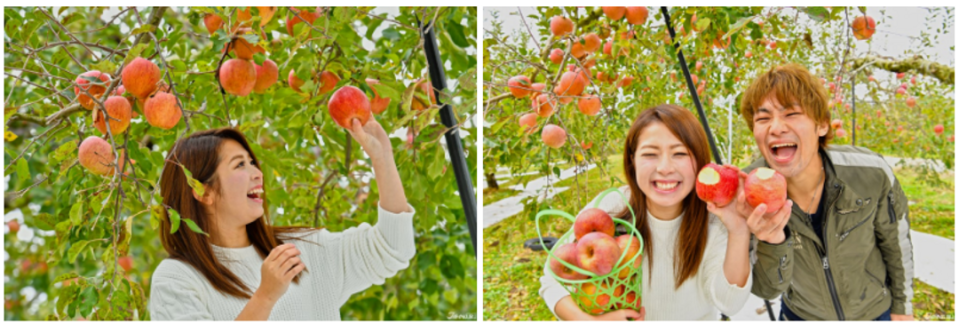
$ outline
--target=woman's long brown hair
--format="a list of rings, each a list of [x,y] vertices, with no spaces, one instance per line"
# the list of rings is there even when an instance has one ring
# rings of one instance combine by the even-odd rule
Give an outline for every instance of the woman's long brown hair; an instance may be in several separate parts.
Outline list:
[[[644,129],[654,123],[661,123],[686,146],[691,153],[695,163],[694,167],[696,172],[702,167],[709,163],[709,148],[704,130],[690,110],[674,105],[664,104],[643,111],[636,119],[629,130],[626,140],[623,166],[628,185],[631,193],[629,203],[636,214],[634,224],[645,240],[644,253],[648,258],[651,273],[653,260],[652,245],[647,217],[648,204],[646,194],[641,191],[635,176],[636,171],[634,157],[638,147],[640,135]],[[705,203],[696,196],[694,190],[683,200],[685,211],[681,223],[674,260],[674,275],[676,289],[688,279],[696,274],[703,257],[708,235],[708,211]],[[617,217],[623,219],[631,219],[630,211],[626,209]]]
[[[239,143],[249,153],[254,165],[261,169],[261,164],[251,149],[244,135],[233,128],[220,128],[198,132],[177,141],[175,148],[167,155],[160,181],[161,193],[164,205],[177,211],[182,219],[189,219],[195,222],[199,228],[208,233],[215,230],[214,220],[195,197],[180,166],[181,165],[192,173],[192,177],[207,186],[207,190],[219,194],[219,183],[215,172],[220,161],[219,148],[227,140],[231,139]],[[253,292],[235,274],[217,260],[209,237],[181,227],[176,233],[170,235],[171,225],[169,218],[162,218],[160,236],[162,245],[171,258],[187,263],[203,274],[217,291],[239,298],[251,298]],[[274,227],[270,225],[266,194],[265,190],[263,196],[265,212],[263,216],[246,226],[247,235],[252,244],[261,256],[266,257],[276,247],[293,238],[290,234],[311,229],[300,227]],[[299,275],[293,281],[298,283]]]

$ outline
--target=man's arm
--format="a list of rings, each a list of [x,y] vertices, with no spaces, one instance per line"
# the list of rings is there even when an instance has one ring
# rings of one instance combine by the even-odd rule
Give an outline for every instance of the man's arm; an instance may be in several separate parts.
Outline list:
[[[911,241],[908,213],[908,201],[897,179],[893,177],[891,186],[885,198],[880,201],[878,214],[874,222],[876,231],[877,240],[886,268],[886,272],[892,299],[891,314],[908,316],[911,320],[912,309],[914,265],[913,260],[913,249]]]

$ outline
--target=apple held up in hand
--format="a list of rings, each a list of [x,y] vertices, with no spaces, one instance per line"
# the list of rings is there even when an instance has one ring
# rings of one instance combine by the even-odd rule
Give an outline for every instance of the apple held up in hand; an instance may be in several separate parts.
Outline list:
[[[754,208],[763,203],[767,206],[767,212],[772,212],[777,211],[785,204],[787,197],[787,184],[785,178],[780,174],[772,169],[761,167],[749,173],[744,184],[744,189],[747,203]]]
[[[359,120],[361,125],[365,125],[372,115],[372,113],[369,100],[365,93],[358,88],[351,86],[344,86],[336,91],[331,97],[328,103],[328,110],[330,115],[337,124],[344,128],[351,129],[352,125],[351,119],[355,118]]]
[[[718,207],[722,207],[733,201],[737,193],[739,182],[738,170],[730,167],[717,165],[713,163],[709,163],[698,174],[696,186],[696,192],[700,199],[707,202],[714,202]]]

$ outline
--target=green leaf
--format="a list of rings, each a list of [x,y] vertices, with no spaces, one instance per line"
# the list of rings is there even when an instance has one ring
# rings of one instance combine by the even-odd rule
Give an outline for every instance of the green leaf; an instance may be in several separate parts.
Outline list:
[[[90,66],[91,69],[103,72],[112,74],[117,69],[117,65],[113,62],[108,60],[104,60]]]
[[[173,234],[177,231],[180,225],[180,222],[181,218],[178,212],[174,209],[167,209],[170,222],[171,222],[171,228],[170,233]]]
[[[80,276],[75,272],[69,272],[69,273],[58,275],[54,280],[54,282],[61,282],[66,280],[76,278]]]
[[[68,259],[70,263],[74,263],[78,255],[87,245],[90,242],[86,240],[79,240],[81,241],[74,242],[68,252]]]
[[[193,232],[199,233],[208,236],[210,235],[206,233],[195,224],[193,220],[189,219],[182,219]]]
[[[70,158],[71,159],[75,156],[77,152],[78,140],[75,139],[60,145],[53,154],[53,159],[51,160],[51,164],[55,164],[60,161]]]
[[[461,48],[465,48],[470,46],[469,42],[468,42],[462,26],[458,24],[452,23],[450,24],[445,24],[446,29],[449,33],[450,38],[454,44]]]
[[[198,196],[203,197],[205,192],[205,189],[202,183],[192,177],[192,173],[187,169],[181,165],[181,169],[182,169],[187,179],[189,185],[194,191]]]
[[[696,29],[701,30],[705,29],[709,26],[711,22],[710,18],[699,18],[696,23]]]
[[[146,24],[148,25],[140,25],[142,26],[136,28],[131,31],[131,35],[137,35],[143,33],[152,32],[156,30],[156,26],[154,25]]]
[[[150,46],[146,43],[141,43],[136,46],[129,51],[124,59],[124,65],[128,65],[131,62],[138,57],[140,57],[140,54]]]
[[[462,277],[464,273],[464,269],[462,264],[456,256],[452,255],[445,255],[441,258],[440,265],[440,269],[444,276],[449,279],[453,279],[457,278]]]
[[[28,164],[26,160],[26,157],[24,157],[17,161],[17,171],[19,179],[28,182],[31,180],[31,176],[29,170]]]
[[[71,208],[69,215],[71,224],[74,226],[78,226],[82,224],[82,217],[84,213],[84,201],[81,200],[75,203]]]

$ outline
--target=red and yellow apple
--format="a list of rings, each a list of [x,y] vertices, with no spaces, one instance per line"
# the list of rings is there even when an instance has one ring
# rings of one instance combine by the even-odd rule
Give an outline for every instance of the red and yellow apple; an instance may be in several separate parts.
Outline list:
[[[121,79],[126,91],[137,97],[144,98],[149,96],[157,88],[157,84],[161,79],[161,71],[157,65],[150,61],[143,58],[136,58],[123,68],[121,75]]]
[[[352,119],[357,118],[361,125],[365,125],[372,115],[369,100],[365,93],[358,88],[351,86],[344,86],[336,91],[331,97],[328,103],[328,110],[330,115],[337,124],[344,128],[352,129]]]
[[[744,184],[744,190],[747,203],[753,207],[756,207],[761,204],[765,204],[767,213],[778,211],[785,203],[787,198],[787,184],[785,178],[775,170],[763,167],[761,167],[752,171],[748,176]]]
[[[78,149],[78,159],[80,164],[89,171],[94,174],[101,175],[112,175],[115,171],[114,167],[115,157],[112,147],[106,140],[96,136],[90,136],[85,139],[81,143]]]
[[[571,280],[581,280],[589,277],[580,273],[564,265],[557,259],[550,258],[549,267],[555,275],[561,278]],[[580,267],[577,251],[575,243],[566,243],[556,248],[552,252],[557,258],[562,260],[577,267]]]
[[[554,148],[560,148],[565,144],[567,136],[566,131],[558,126],[551,124],[547,124],[543,129],[541,136],[542,141],[548,146]]]
[[[586,235],[593,232],[599,232],[611,237],[615,235],[615,224],[611,216],[604,210],[596,208],[589,208],[579,213],[575,219],[573,227],[576,240],[580,239]]]
[[[96,70],[92,70],[81,74],[76,78],[75,83],[80,86],[74,86],[75,94],[81,106],[91,111],[96,105],[94,99],[87,95],[87,91],[91,95],[98,99],[102,96],[111,80],[110,75]],[[92,78],[97,80],[93,82],[85,78]]]
[[[593,232],[587,234],[578,240],[576,244],[577,255],[582,269],[594,273],[598,276],[603,276],[610,273],[621,256],[621,251],[615,239],[605,233],[597,232]]]
[[[125,131],[129,126],[132,113],[132,108],[129,101],[125,98],[120,96],[110,96],[104,103],[107,113],[110,117],[109,122],[110,132],[115,136]],[[102,111],[96,110],[94,117],[94,125],[102,134],[107,135],[106,123],[105,122],[106,119]]]
[[[713,202],[719,207],[727,206],[736,196],[739,184],[739,177],[736,169],[730,167],[717,165],[713,163],[709,163],[698,174],[696,186],[696,192],[700,199],[707,202]]]
[[[151,125],[163,129],[170,129],[176,126],[182,117],[182,112],[175,96],[165,92],[159,92],[145,102],[144,113],[147,122]]]
[[[219,73],[220,83],[225,91],[230,94],[240,96],[247,96],[253,90],[256,83],[257,75],[255,66],[251,61],[235,58],[226,61],[220,68]]]

